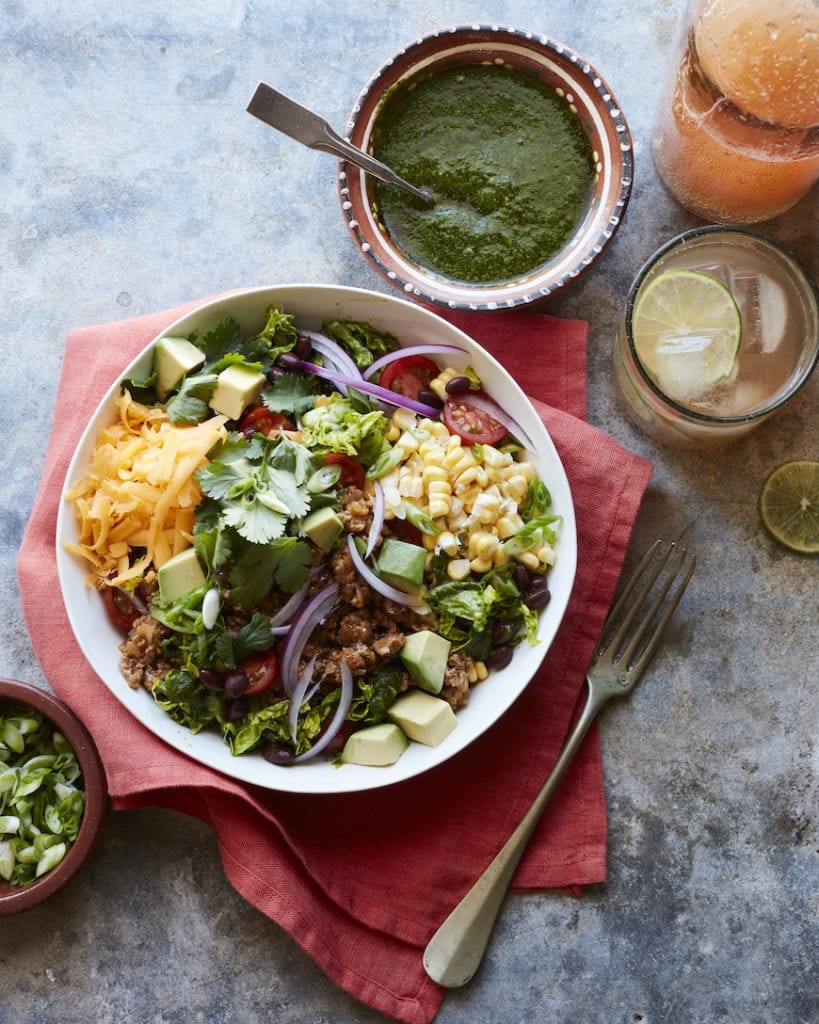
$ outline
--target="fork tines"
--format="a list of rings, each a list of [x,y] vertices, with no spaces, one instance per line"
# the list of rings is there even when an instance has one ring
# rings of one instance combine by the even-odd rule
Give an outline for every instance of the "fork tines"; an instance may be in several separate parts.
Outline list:
[[[657,540],[646,553],[635,572],[611,608],[603,628],[598,657],[608,654],[608,660],[616,662],[631,673],[639,674],[646,665],[693,575],[696,559],[676,542]],[[640,617],[633,633],[629,632],[639,613]]]

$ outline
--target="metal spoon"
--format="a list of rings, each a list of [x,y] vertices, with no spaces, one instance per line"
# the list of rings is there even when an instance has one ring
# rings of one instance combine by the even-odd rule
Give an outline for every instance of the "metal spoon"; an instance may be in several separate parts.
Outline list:
[[[246,108],[248,112],[270,126],[310,148],[329,153],[353,163],[375,177],[389,184],[397,185],[427,204],[433,202],[430,194],[410,184],[385,165],[354,146],[335,132],[326,120],[264,83],[260,83]]]

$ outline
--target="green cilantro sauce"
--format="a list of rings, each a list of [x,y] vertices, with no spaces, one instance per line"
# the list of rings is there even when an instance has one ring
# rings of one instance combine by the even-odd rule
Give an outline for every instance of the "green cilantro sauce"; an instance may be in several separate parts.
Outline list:
[[[592,190],[593,168],[591,148],[578,120],[565,101],[533,76],[502,65],[474,65],[441,72],[388,94],[373,132],[372,153],[403,177],[434,195],[434,205],[428,207],[398,188],[375,182],[376,211],[395,244],[414,262],[450,278],[469,283],[498,282],[526,274],[548,261],[568,241],[588,206]]]

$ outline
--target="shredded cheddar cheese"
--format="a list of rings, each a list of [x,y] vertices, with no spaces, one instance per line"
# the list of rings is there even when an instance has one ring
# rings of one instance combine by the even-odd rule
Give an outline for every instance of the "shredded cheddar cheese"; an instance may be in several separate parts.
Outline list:
[[[152,565],[155,569],[191,544],[195,510],[202,496],[193,474],[205,462],[208,451],[226,435],[224,416],[216,416],[195,426],[173,427],[162,409],[138,404],[126,390],[117,398],[118,421],[100,432],[87,475],[67,490],[64,497],[75,504],[79,527],[77,543],[63,542],[66,549],[91,563],[88,582],[97,586],[109,585],[120,586],[141,576]],[[143,547],[145,552],[131,565],[131,551]]]

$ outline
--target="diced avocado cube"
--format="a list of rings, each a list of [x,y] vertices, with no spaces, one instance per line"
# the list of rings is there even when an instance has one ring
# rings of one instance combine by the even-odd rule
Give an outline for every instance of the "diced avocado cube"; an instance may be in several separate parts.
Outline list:
[[[429,630],[421,630],[408,636],[400,652],[400,657],[415,683],[422,689],[434,694],[441,693],[451,646],[450,641]]]
[[[363,728],[351,734],[346,742],[341,755],[342,762],[370,766],[384,766],[394,764],[406,749],[409,744],[407,737],[398,726],[392,723],[383,723]]]
[[[453,730],[457,724],[454,711],[446,701],[429,693],[413,690],[397,698],[388,711],[388,717],[411,739],[429,746],[438,746]]]
[[[379,576],[388,584],[406,593],[416,594],[422,589],[427,553],[423,547],[393,538],[385,538],[377,555],[377,567]]]
[[[334,510],[328,507],[324,507],[314,511],[305,518],[303,525],[304,532],[322,551],[326,552],[330,551],[343,531],[343,522]]]
[[[172,602],[193,590],[204,585],[206,580],[194,548],[188,548],[169,559],[158,569],[158,579],[161,598],[163,602]]]
[[[249,405],[256,401],[266,383],[266,378],[262,373],[241,365],[230,365],[218,375],[214,392],[209,404],[214,411],[237,421]]]
[[[158,401],[164,401],[186,374],[200,367],[205,361],[205,354],[188,340],[183,338],[165,337],[156,342],[154,349],[153,369],[157,376],[156,390]]]

